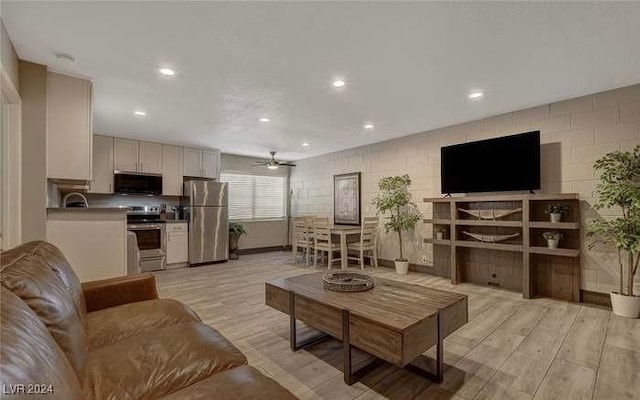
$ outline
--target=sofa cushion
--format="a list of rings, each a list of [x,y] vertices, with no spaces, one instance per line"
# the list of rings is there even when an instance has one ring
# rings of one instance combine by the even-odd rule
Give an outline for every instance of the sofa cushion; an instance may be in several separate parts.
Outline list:
[[[258,399],[263,400],[295,400],[297,398],[287,390],[271,379],[265,376],[250,366],[241,366],[222,372],[221,372],[162,398],[162,400],[200,400],[219,399],[252,400]]]
[[[8,398],[39,397],[51,399],[70,400],[81,399],[81,394],[77,377],[71,365],[43,323],[35,314],[31,308],[15,295],[5,288],[0,288],[1,307],[0,314],[0,377],[0,385],[3,391],[2,396]],[[28,384],[37,384],[42,393],[29,396],[25,392],[12,397],[11,392],[20,390],[20,385],[24,385],[25,391]]]
[[[2,253],[1,268],[0,272],[2,285],[8,289],[25,302],[45,324],[52,336],[66,355],[79,376],[85,365],[88,349],[85,320],[85,305],[80,284],[74,274],[72,269],[60,251],[51,244],[44,242],[31,242]]]
[[[247,363],[243,354],[213,328],[198,322],[191,322],[147,331],[90,352],[85,373],[83,390],[85,399],[111,399],[125,400],[160,397],[190,385],[211,375]]]
[[[157,299],[126,304],[93,312],[87,314],[89,348],[93,349],[108,345],[124,339],[144,332],[150,329],[154,329],[186,322],[199,322],[200,318],[189,307],[178,301],[171,299]]]

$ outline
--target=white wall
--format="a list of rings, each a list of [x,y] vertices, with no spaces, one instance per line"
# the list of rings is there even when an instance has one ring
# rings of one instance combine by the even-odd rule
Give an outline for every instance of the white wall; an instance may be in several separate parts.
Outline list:
[[[3,70],[7,73],[15,88],[19,91],[19,70],[18,63],[19,61],[17,55],[10,38],[2,21],[0,19],[0,58]]]
[[[22,101],[22,234],[22,241],[44,240],[46,236],[47,179],[46,174],[46,120],[47,70],[45,66],[24,61],[20,61],[20,94]]]
[[[412,191],[415,201],[428,218],[432,211],[421,201],[425,197],[440,196],[440,148],[443,146],[540,129],[542,145],[541,154],[542,193],[578,193],[582,201],[582,231],[586,233],[585,223],[598,214],[590,207],[593,202],[591,193],[597,181],[592,165],[596,159],[613,150],[629,150],[640,143],[640,84],[606,92],[514,112],[412,135],[388,141],[297,161],[298,167],[292,169],[290,181],[293,192],[292,215],[313,214],[332,216],[333,175],[358,171],[362,172],[362,209],[364,215],[376,215],[370,199],[376,194],[378,180],[383,176],[409,174],[413,180]],[[615,253],[588,251],[585,239],[582,246],[582,289],[608,293],[617,283],[617,263]],[[421,254],[432,260],[432,246],[422,244],[422,238],[432,235],[426,225],[420,224],[415,233],[406,239],[407,253],[411,262],[419,265]],[[396,236],[383,234],[381,239],[380,258],[395,259],[397,250]]]

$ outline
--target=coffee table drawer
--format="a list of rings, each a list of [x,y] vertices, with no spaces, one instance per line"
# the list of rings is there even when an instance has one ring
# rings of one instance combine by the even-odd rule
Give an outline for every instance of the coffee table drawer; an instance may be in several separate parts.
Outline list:
[[[400,365],[401,361],[402,347],[402,334],[389,328],[353,314],[349,316],[349,339],[350,344],[370,354],[396,365]]]
[[[328,334],[338,339],[342,339],[342,312],[341,310],[313,300],[295,294],[295,318],[309,326]]]
[[[286,314],[289,314],[289,291],[283,289],[267,283],[265,285],[265,304]]]

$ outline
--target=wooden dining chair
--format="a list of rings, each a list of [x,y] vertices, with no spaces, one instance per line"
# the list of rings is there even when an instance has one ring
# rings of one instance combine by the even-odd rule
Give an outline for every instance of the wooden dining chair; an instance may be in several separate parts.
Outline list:
[[[364,268],[364,256],[365,252],[370,252],[370,260],[372,260],[372,264],[376,267],[378,266],[377,251],[377,243],[378,227],[379,221],[378,217],[364,217],[361,226],[360,241],[347,244],[348,250],[352,250],[358,253],[358,256],[349,256],[348,259],[359,261],[362,270]]]
[[[332,242],[331,228],[329,218],[323,217],[318,217],[313,220],[314,251],[314,267],[317,267],[318,250],[322,253],[327,252],[327,268],[331,269],[332,264],[337,261],[341,261],[341,258],[333,258],[333,251],[340,251],[340,244]]]
[[[312,246],[312,239],[309,238],[308,225],[308,217],[301,216],[293,218],[293,260],[294,264],[297,263],[298,248],[302,248],[302,255],[306,266],[309,266],[309,259]]]

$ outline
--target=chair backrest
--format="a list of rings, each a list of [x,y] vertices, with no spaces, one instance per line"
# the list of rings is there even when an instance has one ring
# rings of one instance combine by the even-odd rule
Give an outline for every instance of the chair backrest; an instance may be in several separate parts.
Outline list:
[[[377,237],[379,218],[377,217],[364,217],[361,226],[361,234],[360,238],[362,243],[367,242],[375,242]]]
[[[307,240],[307,217],[302,216],[298,216],[293,218],[294,238],[297,240]]]
[[[331,238],[330,223],[329,218],[325,217],[315,217],[313,220],[313,224],[314,238],[315,242],[331,242]]]

